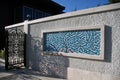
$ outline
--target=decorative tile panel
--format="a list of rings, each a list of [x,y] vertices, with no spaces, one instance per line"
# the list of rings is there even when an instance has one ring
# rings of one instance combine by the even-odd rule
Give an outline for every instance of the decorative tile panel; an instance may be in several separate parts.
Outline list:
[[[69,29],[67,28],[52,30],[53,29],[40,31],[42,32],[41,38],[43,38],[43,52],[44,54],[55,55],[59,55],[71,57],[84,58],[93,59],[104,60],[104,41],[105,35],[104,37],[105,31],[105,26],[103,25],[98,25],[100,26],[88,27],[90,26],[86,27],[74,28],[69,28]]]
[[[100,29],[95,29],[97,30],[83,30],[69,31],[53,32],[48,33],[44,33],[44,51],[49,51],[61,52],[70,53],[68,52],[72,53],[83,54],[98,55],[100,54],[100,38],[101,34],[100,33]]]

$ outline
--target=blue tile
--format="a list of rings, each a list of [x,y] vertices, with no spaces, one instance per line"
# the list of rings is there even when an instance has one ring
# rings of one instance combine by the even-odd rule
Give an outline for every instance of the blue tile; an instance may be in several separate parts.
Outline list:
[[[72,52],[80,54],[86,54],[95,55],[99,55],[100,53],[100,38],[101,34],[99,29],[95,29],[97,30],[84,30],[70,31],[62,32],[58,32],[44,33],[43,36],[44,34],[43,40],[44,38],[44,51],[48,51],[65,52],[67,53]]]

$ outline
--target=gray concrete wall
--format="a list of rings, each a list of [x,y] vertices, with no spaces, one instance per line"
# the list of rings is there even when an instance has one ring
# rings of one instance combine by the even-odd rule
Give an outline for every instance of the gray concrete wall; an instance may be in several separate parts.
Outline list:
[[[75,12],[67,13],[55,16],[52,16],[47,18],[39,19],[34,21],[30,21],[29,24],[28,30],[27,49],[27,66],[31,69],[38,71],[40,75],[50,76],[63,78],[67,78],[70,80],[113,80],[118,80],[120,79],[119,75],[120,77],[120,3],[118,3],[116,4],[108,5],[101,7],[84,10]],[[97,60],[84,59],[76,58],[65,57],[61,56],[43,55],[42,48],[41,50],[42,46],[41,31],[43,30],[54,29],[58,30],[61,28],[72,28],[74,27],[81,28],[85,26],[95,26],[100,25],[102,24],[107,26],[105,30],[105,60],[101,61]],[[96,75],[98,74],[103,76],[102,79],[98,77],[98,79],[96,79]],[[118,76],[114,78],[113,78],[110,76]],[[86,78],[87,75],[89,79]],[[93,76],[93,78],[90,77]],[[82,73],[84,74],[80,74],[81,73]],[[84,76],[83,78],[82,75]],[[105,74],[105,78],[104,76]],[[109,78],[108,76],[109,74]]]

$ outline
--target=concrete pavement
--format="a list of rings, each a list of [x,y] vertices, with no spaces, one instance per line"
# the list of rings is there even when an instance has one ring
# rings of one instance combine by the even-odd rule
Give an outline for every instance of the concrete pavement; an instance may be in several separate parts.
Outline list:
[[[11,70],[6,71],[4,67],[6,67],[4,65],[5,61],[2,59],[0,59],[0,80],[67,80],[65,79],[54,78],[41,76],[40,77],[39,72],[31,70],[25,69]]]

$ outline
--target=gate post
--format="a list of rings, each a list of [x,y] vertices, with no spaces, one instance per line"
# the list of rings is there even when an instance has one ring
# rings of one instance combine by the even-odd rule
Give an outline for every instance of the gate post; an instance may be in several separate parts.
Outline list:
[[[24,33],[27,34],[28,34],[28,20],[25,20],[24,23]]]
[[[7,48],[8,44],[8,31],[6,29],[5,31],[5,70],[8,70],[8,54],[7,55],[6,53],[8,53],[8,47]]]
[[[28,37],[28,20],[25,20],[24,23],[24,30],[23,30],[25,34],[25,40],[23,41],[25,41],[24,45],[25,43],[24,48],[25,48],[24,51],[25,55],[24,56],[25,61],[24,64],[26,68],[28,64],[27,52],[28,53],[27,47],[28,45],[28,41],[27,43]]]

